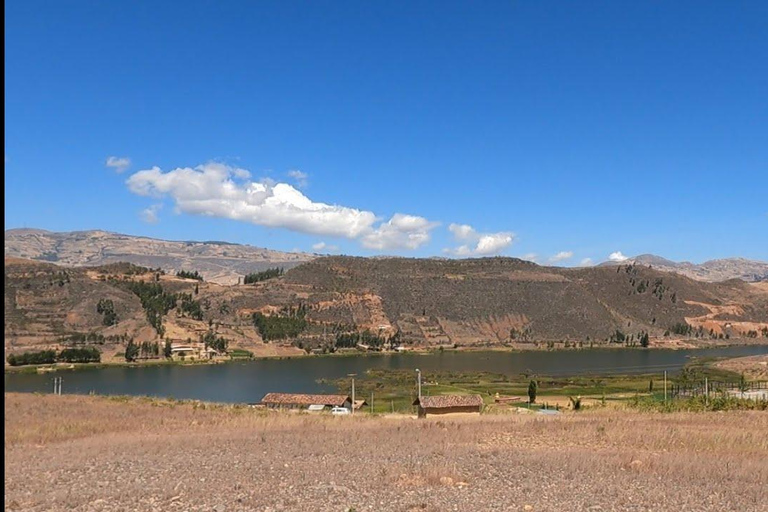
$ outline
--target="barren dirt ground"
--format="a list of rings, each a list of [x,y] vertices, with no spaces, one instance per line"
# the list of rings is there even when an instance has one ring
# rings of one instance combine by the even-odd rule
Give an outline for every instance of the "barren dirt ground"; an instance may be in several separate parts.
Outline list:
[[[748,378],[752,380],[763,380],[768,379],[768,355],[756,355],[724,360],[715,364],[716,367],[738,373],[743,373]]]
[[[143,399],[5,394],[5,510],[46,510],[279,511],[475,511],[498,510],[564,511],[725,511],[768,511],[768,414],[755,412],[655,414],[612,410],[590,410],[553,417],[534,415],[485,415],[473,418],[399,419],[318,416],[270,412],[225,406],[205,407]]]

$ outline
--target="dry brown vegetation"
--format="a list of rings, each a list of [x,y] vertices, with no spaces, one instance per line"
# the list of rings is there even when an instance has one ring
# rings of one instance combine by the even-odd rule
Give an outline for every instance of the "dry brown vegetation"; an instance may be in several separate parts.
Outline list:
[[[287,353],[264,344],[250,316],[255,312],[273,314],[287,308],[306,308],[306,327],[295,339],[275,340],[269,344],[294,345],[293,353],[326,348],[335,338],[335,331],[368,330],[385,338],[399,331],[399,340],[411,348],[432,348],[445,345],[481,348],[511,347],[524,349],[608,345],[610,339],[636,346],[645,332],[654,346],[699,346],[736,342],[750,330],[761,335],[748,341],[766,342],[761,329],[768,324],[768,293],[744,282],[705,283],[635,265],[581,269],[548,268],[510,258],[490,258],[469,260],[377,259],[341,257],[318,258],[289,270],[284,276],[251,285],[226,286],[147,271],[117,263],[99,267],[71,268],[45,263],[6,259],[5,308],[5,355],[31,349],[57,348],[90,334],[90,343],[98,343],[105,363],[122,357],[128,337],[137,343],[161,341],[156,326],[151,326],[140,298],[125,285],[127,281],[157,281],[168,294],[187,295],[197,314],[185,312],[178,297],[176,307],[162,313],[164,338],[176,342],[199,339],[210,330],[229,341],[230,348],[246,349],[257,355],[279,355]],[[673,326],[686,322],[701,330],[680,341],[664,335]],[[102,299],[113,302],[117,324],[107,326],[97,308]]]
[[[729,359],[715,363],[715,367],[741,374],[742,372],[749,380],[768,380],[768,355],[756,355]]]
[[[270,412],[226,406],[206,406],[142,399],[5,394],[5,510],[393,510],[397,511],[488,510],[768,510],[768,414],[752,412],[685,414],[656,414],[605,410],[546,417],[535,415],[485,415],[473,418],[415,420],[408,417],[334,417]]]

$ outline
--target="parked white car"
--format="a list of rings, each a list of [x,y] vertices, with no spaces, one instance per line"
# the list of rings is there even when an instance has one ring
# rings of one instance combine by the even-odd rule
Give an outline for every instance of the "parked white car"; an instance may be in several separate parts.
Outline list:
[[[336,406],[338,407],[333,407],[331,410],[331,414],[336,415],[348,415],[350,414],[350,410],[344,407],[340,407]]]

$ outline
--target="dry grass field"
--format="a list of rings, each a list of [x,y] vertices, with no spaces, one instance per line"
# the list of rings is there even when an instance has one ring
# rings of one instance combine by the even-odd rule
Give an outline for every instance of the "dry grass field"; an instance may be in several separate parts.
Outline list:
[[[399,419],[366,416],[336,417],[281,413],[226,406],[205,406],[141,399],[13,394],[5,393],[5,510],[293,511],[471,511],[504,510],[561,511],[768,510],[768,414],[756,412],[650,414],[630,411],[594,410],[549,417],[538,415],[485,415],[471,418]]]
[[[729,359],[715,363],[714,367],[730,371],[737,373],[743,373],[748,378],[754,380],[768,380],[768,355],[756,355],[737,358]]]

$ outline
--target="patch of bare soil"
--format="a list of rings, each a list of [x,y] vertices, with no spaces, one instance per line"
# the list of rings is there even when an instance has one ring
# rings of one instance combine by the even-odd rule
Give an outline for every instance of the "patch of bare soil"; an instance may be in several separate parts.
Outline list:
[[[419,420],[406,417],[391,419],[361,415],[350,417],[282,413],[224,406],[217,407],[137,399],[5,394],[5,509],[9,510],[330,511],[476,511],[499,510],[565,511],[765,510],[768,499],[768,414],[751,412],[684,414],[652,414],[606,410],[550,416],[513,414]]]
[[[768,355],[758,355],[729,359],[715,363],[715,366],[722,369],[744,374],[747,379],[754,380],[768,380]]]

